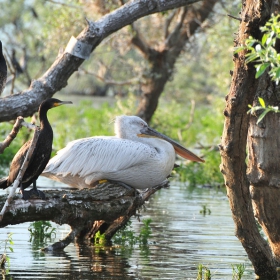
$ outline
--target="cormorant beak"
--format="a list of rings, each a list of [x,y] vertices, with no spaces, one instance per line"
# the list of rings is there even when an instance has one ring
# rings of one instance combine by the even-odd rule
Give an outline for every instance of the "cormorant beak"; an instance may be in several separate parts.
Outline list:
[[[72,101],[59,101],[61,102],[57,102],[53,104],[53,107],[57,107],[65,104],[73,104]]]
[[[197,162],[205,162],[204,160],[197,156],[193,153],[175,141],[163,134],[162,134],[155,130],[147,126],[140,130],[141,134],[138,134],[139,137],[154,137],[162,139],[170,143],[174,148],[176,153],[182,157],[189,160]]]

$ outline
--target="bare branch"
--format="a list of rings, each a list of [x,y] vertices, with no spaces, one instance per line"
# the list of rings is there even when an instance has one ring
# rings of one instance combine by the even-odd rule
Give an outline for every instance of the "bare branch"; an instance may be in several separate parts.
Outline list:
[[[186,16],[188,10],[187,7],[184,7],[180,12],[179,19],[177,24],[173,31],[170,33],[165,42],[166,49],[168,49],[175,45],[177,42],[179,38],[180,41],[180,32],[183,26],[183,23]]]
[[[28,166],[30,160],[32,156],[34,150],[36,146],[37,141],[40,133],[40,129],[36,129],[30,146],[27,152],[26,156],[22,165],[20,169],[16,179],[13,183],[13,185],[11,189],[8,197],[1,211],[0,216],[0,220],[1,222],[3,218],[8,206],[10,205],[15,194],[16,189],[18,188],[21,183],[22,179],[23,176]]]
[[[229,14],[226,15],[229,17],[235,19],[241,22],[243,20],[240,18],[236,17]]]
[[[16,137],[18,133],[20,128],[23,126],[27,127],[27,128],[35,130],[36,128],[36,126],[32,124],[28,123],[27,124],[21,116],[19,117],[18,117],[14,125],[12,130],[8,135],[5,140],[1,143],[0,144],[0,153],[1,155],[4,151],[11,143]]]
[[[173,10],[167,18],[164,25],[164,36],[166,39],[169,35],[169,30],[168,30],[171,23],[175,16],[178,11],[179,10],[174,10],[174,12]]]
[[[133,23],[132,22],[131,26],[134,32],[134,35],[131,41],[134,45],[135,46],[141,51],[144,56],[144,57],[148,57],[148,56],[151,51],[151,49],[149,45],[146,41],[142,35],[136,27],[137,26]]]
[[[136,77],[128,80],[126,81],[121,81],[109,80],[97,74],[84,69],[81,69],[82,72],[88,75],[91,75],[95,77],[103,82],[108,85],[116,85],[120,86],[123,85],[127,85],[136,84],[134,83],[139,82],[140,77]]]

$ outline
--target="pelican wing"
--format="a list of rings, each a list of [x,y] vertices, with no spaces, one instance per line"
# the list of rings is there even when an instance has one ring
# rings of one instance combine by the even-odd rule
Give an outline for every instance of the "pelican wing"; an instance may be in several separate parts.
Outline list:
[[[67,146],[58,152],[57,155],[50,160],[44,172],[45,173],[51,173],[55,175],[59,175],[64,177],[69,175],[74,176],[83,177],[87,185],[90,184],[97,180],[106,178],[106,174],[126,169],[132,166],[144,164],[149,160],[157,155],[157,154],[154,148],[148,145],[138,142],[125,139],[121,139],[116,137],[94,137],[81,139],[70,142]]]

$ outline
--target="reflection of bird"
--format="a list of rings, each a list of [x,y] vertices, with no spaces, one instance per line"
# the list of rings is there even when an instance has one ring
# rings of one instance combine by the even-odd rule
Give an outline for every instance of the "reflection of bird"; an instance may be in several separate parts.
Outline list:
[[[42,198],[46,197],[43,192],[37,190],[36,185],[36,181],[38,177],[42,172],[49,161],[52,149],[53,135],[52,128],[47,118],[47,111],[52,108],[65,104],[73,103],[69,101],[61,101],[57,99],[51,98],[46,100],[41,104],[39,108],[40,128],[40,132],[33,154],[32,154],[26,170],[23,176],[20,189],[21,187],[22,194],[24,199],[28,199],[34,194]],[[8,177],[0,179],[0,188],[4,189],[11,185],[15,180],[23,163],[28,150],[31,144],[31,140],[27,141],[17,153],[13,159],[10,168],[10,172]],[[25,191],[23,190],[32,184],[33,182],[33,189],[29,191]]]
[[[3,91],[6,85],[7,73],[7,68],[6,61],[3,54],[2,46],[2,42],[0,40],[0,96]]]
[[[56,156],[51,159],[48,164],[42,175],[50,178],[70,185],[74,187],[91,187],[95,186],[97,181],[104,179],[122,182],[135,188],[143,189],[155,186],[163,182],[171,172],[174,166],[176,153],[185,158],[193,161],[204,162],[204,160],[198,157],[168,137],[149,127],[141,118],[134,116],[118,116],[115,120],[115,130],[116,136],[110,137],[103,136],[80,139],[69,143],[66,147],[59,151]]]

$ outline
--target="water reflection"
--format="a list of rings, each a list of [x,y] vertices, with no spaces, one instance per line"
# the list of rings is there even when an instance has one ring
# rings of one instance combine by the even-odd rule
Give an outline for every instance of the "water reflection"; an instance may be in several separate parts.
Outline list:
[[[234,235],[234,227],[225,192],[213,190],[188,189],[183,185],[174,184],[168,189],[163,189],[155,194],[141,211],[141,219],[152,218],[151,226],[153,233],[148,247],[118,248],[98,248],[84,244],[70,244],[63,252],[55,253],[44,253],[37,249],[47,244],[43,243],[30,242],[30,238],[28,230],[29,223],[14,226],[10,226],[0,230],[0,240],[5,240],[7,232],[13,232],[14,248],[14,253],[10,253],[11,260],[10,273],[5,279],[45,279],[175,279],[196,279],[198,264],[206,265],[211,271],[212,279],[232,279],[232,269],[231,265],[245,263],[246,267],[246,274],[242,279],[253,279],[254,275],[249,261],[244,250]],[[57,229],[55,239],[44,241],[49,244],[63,238],[68,232],[70,228],[66,225],[60,226],[54,225]],[[64,188],[60,184],[44,178],[38,182],[38,186],[47,185],[51,188]],[[133,218],[132,228],[138,233],[142,224]],[[211,211],[211,215],[199,213],[203,207]]]

